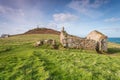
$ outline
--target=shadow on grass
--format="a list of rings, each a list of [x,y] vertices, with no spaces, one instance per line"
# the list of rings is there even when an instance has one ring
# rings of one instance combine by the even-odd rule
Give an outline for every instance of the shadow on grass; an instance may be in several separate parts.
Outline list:
[[[0,50],[0,54],[4,52],[7,52],[13,49],[9,47],[5,48],[4,48]]]
[[[108,53],[111,54],[115,54],[120,53],[120,48],[108,48]]]

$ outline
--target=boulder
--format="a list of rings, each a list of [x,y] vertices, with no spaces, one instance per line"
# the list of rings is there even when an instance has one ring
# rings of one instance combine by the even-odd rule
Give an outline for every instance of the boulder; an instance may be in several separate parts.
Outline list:
[[[43,45],[43,40],[39,40],[41,41],[37,41],[34,45],[36,47]]]
[[[58,49],[58,46],[55,40],[53,40],[52,43],[52,49]]]

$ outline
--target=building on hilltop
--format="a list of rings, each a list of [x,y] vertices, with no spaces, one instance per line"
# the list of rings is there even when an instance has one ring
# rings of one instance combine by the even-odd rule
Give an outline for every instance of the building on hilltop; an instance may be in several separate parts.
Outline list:
[[[2,33],[1,38],[6,38],[10,36],[9,34],[3,34]]]
[[[64,46],[62,47],[69,48],[74,48],[81,49],[94,50],[98,52],[106,52],[107,50],[107,36],[106,36],[103,34],[97,31],[93,31],[89,34],[88,35],[86,38],[81,38],[76,36],[70,35],[64,30],[64,27],[63,27],[60,34],[60,43]]]

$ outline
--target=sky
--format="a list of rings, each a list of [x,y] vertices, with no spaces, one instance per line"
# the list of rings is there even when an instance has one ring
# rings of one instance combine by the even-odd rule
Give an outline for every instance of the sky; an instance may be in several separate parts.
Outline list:
[[[109,37],[120,37],[120,0],[0,0],[0,35],[3,34],[9,34],[13,35],[14,34],[18,34],[23,33],[31,29],[38,27],[43,27],[55,29],[60,31],[64,25],[66,31],[70,34],[78,36],[83,37],[87,36],[91,31],[96,30],[97,30],[103,33]]]

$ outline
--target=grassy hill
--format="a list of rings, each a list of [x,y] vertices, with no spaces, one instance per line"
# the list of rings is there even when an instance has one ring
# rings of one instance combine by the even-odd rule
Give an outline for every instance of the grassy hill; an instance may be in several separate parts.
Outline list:
[[[24,33],[25,34],[52,34],[59,35],[60,33],[60,32],[52,29],[44,28],[34,28],[36,29],[32,29]]]
[[[58,35],[46,34],[26,34],[28,35],[11,36],[13,37],[5,38],[0,38],[0,80],[120,80],[120,44],[110,43],[108,43],[109,50],[108,51],[109,54],[97,54],[96,52],[92,51],[81,50],[73,49],[65,49],[61,48],[57,50],[51,49],[43,46],[41,47],[33,47],[33,44],[37,41],[41,39],[55,39],[58,41],[59,41],[59,37]]]

